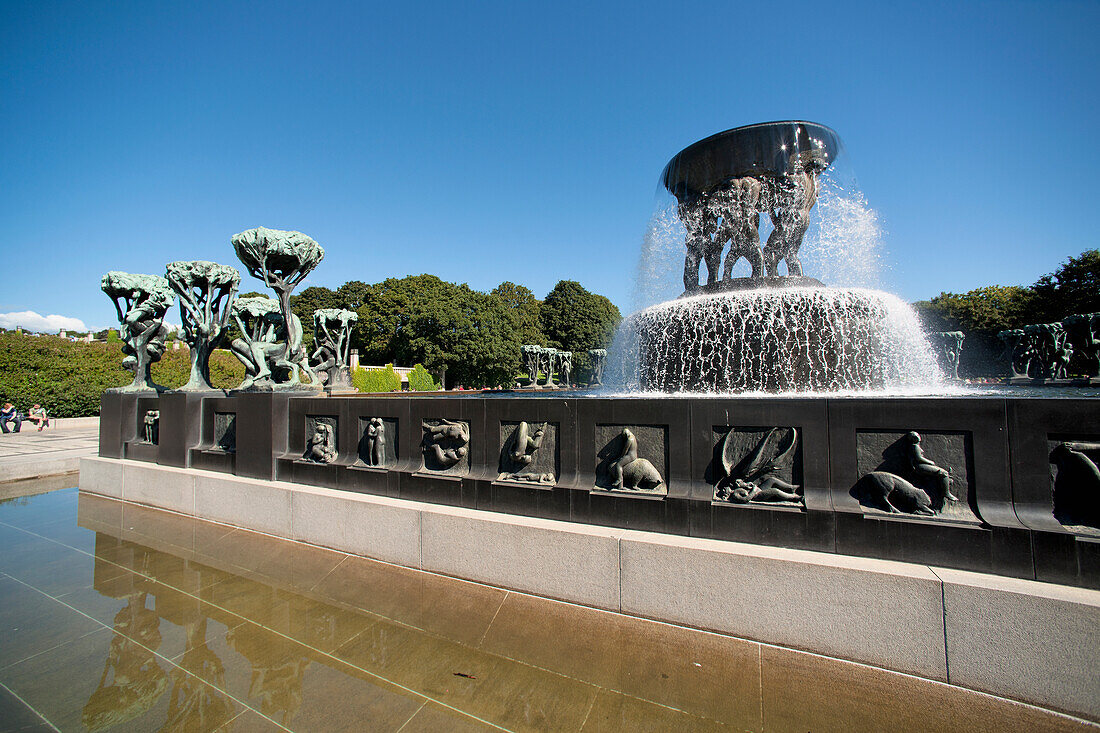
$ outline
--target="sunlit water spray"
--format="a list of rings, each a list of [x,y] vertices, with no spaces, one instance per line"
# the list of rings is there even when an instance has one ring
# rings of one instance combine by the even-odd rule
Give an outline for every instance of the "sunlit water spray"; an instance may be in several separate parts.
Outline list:
[[[884,269],[881,224],[843,163],[818,176],[817,198],[799,254],[805,274],[828,282],[828,287],[758,288],[683,297],[686,230],[678,209],[678,201],[662,186],[642,243],[634,290],[634,314],[627,318],[617,333],[609,355],[608,384],[613,391],[673,393],[861,393],[924,394],[950,391],[913,310],[897,297],[879,290]],[[760,242],[766,242],[773,229],[768,214],[760,214]],[[743,258],[730,270],[733,278],[750,276],[749,263]],[[701,265],[700,276],[705,280],[708,267]]]

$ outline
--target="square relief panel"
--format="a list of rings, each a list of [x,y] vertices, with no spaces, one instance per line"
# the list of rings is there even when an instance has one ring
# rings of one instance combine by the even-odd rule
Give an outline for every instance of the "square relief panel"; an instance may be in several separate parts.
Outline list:
[[[608,491],[642,495],[665,496],[669,492],[666,481],[668,460],[667,426],[597,424],[595,432],[597,453],[596,490]]]
[[[1100,436],[1048,435],[1048,454],[1053,515],[1069,531],[1100,536]]]
[[[423,471],[448,475],[465,475],[469,470],[469,452],[470,430],[468,421],[454,421],[442,419],[422,420],[422,435]]]
[[[979,521],[969,505],[973,490],[973,463],[970,432],[896,431],[883,432],[859,431],[857,435],[857,472],[859,477],[850,492],[868,513],[895,513],[971,522]]]
[[[525,484],[553,485],[558,477],[557,424],[545,422],[505,421],[500,423],[500,451],[498,481]]]
[[[331,463],[337,456],[338,451],[337,442],[337,418],[333,416],[322,416],[308,415],[306,419],[305,439],[306,443],[303,460],[319,463]]]
[[[779,426],[769,428],[716,426],[712,428],[713,456],[705,479],[715,487],[712,502],[718,504],[753,504],[791,506],[803,506],[801,435],[796,428]]]
[[[359,440],[358,462],[362,465],[379,468],[384,468],[395,464],[398,457],[398,423],[396,419],[377,417],[359,417]]]
[[[235,452],[236,414],[225,412],[214,412],[214,444],[213,449],[231,453]]]

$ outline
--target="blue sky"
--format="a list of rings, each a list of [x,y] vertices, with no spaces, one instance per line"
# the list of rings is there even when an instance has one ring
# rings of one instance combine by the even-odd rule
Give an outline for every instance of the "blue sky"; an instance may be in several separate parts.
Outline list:
[[[852,170],[885,229],[886,287],[909,301],[990,284],[1029,284],[1069,256],[1096,246],[1097,175],[1092,168],[1100,92],[1100,2],[933,3],[470,3],[0,2],[0,314],[25,311],[79,318],[92,328],[114,322],[113,307],[97,286],[108,269],[162,274],[166,261],[204,258],[236,265],[229,236],[258,225],[305,231],[326,247],[327,257],[302,287],[429,272],[485,291],[506,279],[527,285],[541,298],[560,279],[575,279],[629,310],[634,271],[660,171],[672,154],[699,138],[739,125],[778,119],[806,118],[834,127],[845,141]],[[243,289],[262,289],[247,276]]]

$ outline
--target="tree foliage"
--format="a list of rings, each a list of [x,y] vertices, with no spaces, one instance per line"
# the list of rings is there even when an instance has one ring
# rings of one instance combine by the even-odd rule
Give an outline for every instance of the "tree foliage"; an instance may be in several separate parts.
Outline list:
[[[528,288],[505,280],[489,294],[498,299],[518,317],[519,337],[523,344],[531,344],[542,345],[546,340],[541,324],[541,303]]]
[[[591,349],[608,348],[615,331],[622,319],[619,309],[606,297],[592,293],[575,281],[560,281],[544,299],[540,311],[542,329],[548,340],[547,345],[573,352],[573,371],[578,375],[587,372],[590,366],[587,352]]]
[[[520,362],[519,318],[498,298],[475,291],[463,284],[448,283],[435,276],[425,274],[398,279],[390,278],[364,292],[364,302],[359,311],[359,321],[354,333],[361,346],[363,359],[373,362],[404,364],[420,363],[433,373],[445,375],[447,383],[474,386],[510,384]]]
[[[1031,324],[1060,321],[1069,315],[1100,312],[1100,251],[1093,249],[1069,258],[1052,273],[1043,276],[1031,286],[987,286],[961,294],[943,293],[927,301],[919,301],[913,304],[927,329],[933,331],[963,331],[967,336],[960,359],[960,374],[967,376],[985,376],[999,374],[1003,371],[1000,361],[1002,346],[996,336],[999,331],[1018,328]]]

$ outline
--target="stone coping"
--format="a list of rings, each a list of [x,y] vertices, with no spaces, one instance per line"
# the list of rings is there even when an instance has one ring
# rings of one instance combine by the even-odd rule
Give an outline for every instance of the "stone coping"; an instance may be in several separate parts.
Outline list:
[[[1100,678],[1093,672],[1100,643],[1100,591],[907,563],[596,526],[427,503],[117,459],[82,458],[80,489],[410,567],[542,596],[817,653],[946,682],[1100,720]]]

